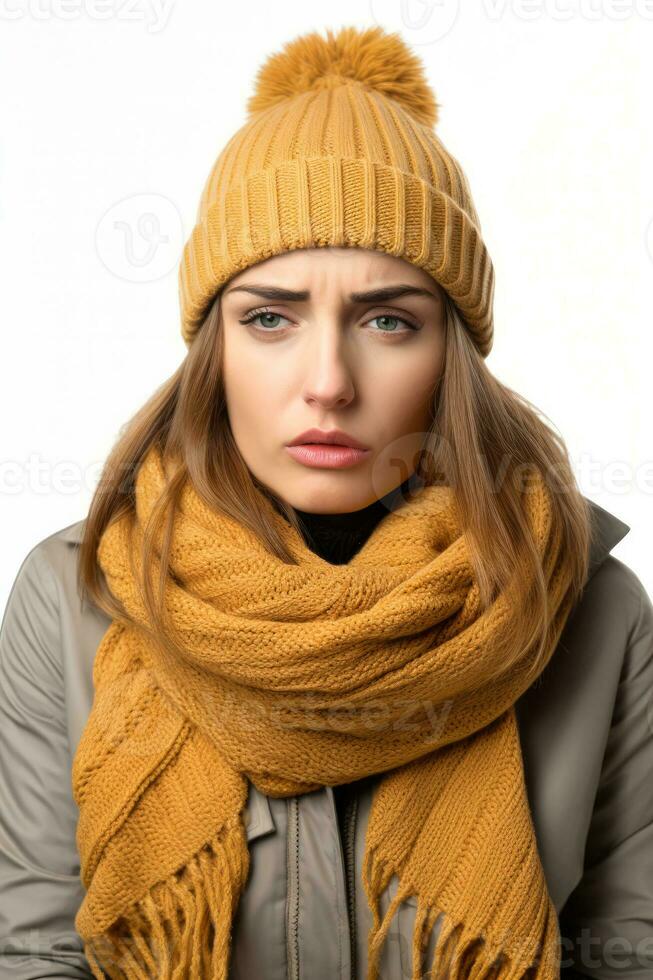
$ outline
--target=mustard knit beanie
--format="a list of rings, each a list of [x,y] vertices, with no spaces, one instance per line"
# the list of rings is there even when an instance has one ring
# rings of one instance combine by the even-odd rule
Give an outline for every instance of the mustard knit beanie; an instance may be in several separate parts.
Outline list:
[[[443,287],[457,306],[481,354],[486,357],[492,347],[494,274],[464,171],[434,133],[439,107],[427,82],[423,65],[397,33],[391,35],[378,26],[363,29],[345,27],[324,37],[314,32],[297,37],[261,65],[247,108],[248,120],[228,142],[210,171],[202,192],[194,229],[184,247],[179,272],[182,335],[188,348],[218,290],[236,273],[271,256],[293,249],[326,246],[356,246],[385,251],[421,267]]]

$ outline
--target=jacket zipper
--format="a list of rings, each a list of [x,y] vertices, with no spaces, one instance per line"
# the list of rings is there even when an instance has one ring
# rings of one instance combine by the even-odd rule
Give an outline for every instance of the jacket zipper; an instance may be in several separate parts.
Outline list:
[[[347,897],[349,926],[351,969],[352,980],[356,977],[356,925],[355,866],[355,834],[358,803],[358,797],[354,795],[347,801],[344,821],[345,829],[345,845],[344,849],[347,886]]]
[[[286,933],[287,955],[287,972],[288,980],[299,980],[299,938],[298,934],[299,912],[299,818],[297,797],[287,797],[288,817],[287,854]]]

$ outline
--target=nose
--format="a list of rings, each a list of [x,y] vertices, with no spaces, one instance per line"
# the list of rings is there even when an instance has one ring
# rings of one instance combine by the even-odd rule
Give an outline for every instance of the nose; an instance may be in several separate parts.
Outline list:
[[[323,322],[312,331],[312,337],[306,348],[303,369],[303,397],[307,403],[330,409],[344,407],[352,401],[355,395],[354,379],[345,338],[340,323],[336,317],[327,322]]]

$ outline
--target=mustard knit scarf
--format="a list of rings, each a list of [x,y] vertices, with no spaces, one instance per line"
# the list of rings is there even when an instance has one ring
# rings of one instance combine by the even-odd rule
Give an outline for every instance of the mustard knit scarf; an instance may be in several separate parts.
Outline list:
[[[348,565],[333,566],[316,556],[265,497],[261,501],[299,563],[289,566],[270,554],[249,529],[207,507],[187,480],[174,526],[171,572],[165,584],[165,610],[184,643],[183,659],[159,653],[141,630],[114,619],[99,644],[94,665],[95,700],[73,762],[73,790],[79,809],[77,840],[86,895],[74,921],[96,978],[228,978],[232,920],[249,872],[249,854],[242,816],[249,780],[267,795],[285,797],[381,772],[367,827],[363,878],[374,921],[369,936],[369,980],[378,977],[379,952],[398,904],[411,893],[418,900],[412,951],[416,963],[437,917],[442,915],[432,975],[454,978],[559,978],[559,923],[543,876],[527,799],[514,703],[531,681],[524,681],[529,655],[497,679],[488,679],[502,655],[515,608],[506,592],[481,611],[464,538],[453,516],[449,489],[430,485],[386,515]],[[130,563],[138,564],[144,527],[167,478],[158,449],[151,449],[136,477],[136,517],[124,515],[105,530],[97,553],[109,586],[139,624],[146,616]],[[558,544],[551,539],[551,497],[539,479],[523,499],[549,585],[553,630],[550,655],[569,611],[558,586]],[[399,876],[398,892],[381,922],[378,897],[393,875]]]

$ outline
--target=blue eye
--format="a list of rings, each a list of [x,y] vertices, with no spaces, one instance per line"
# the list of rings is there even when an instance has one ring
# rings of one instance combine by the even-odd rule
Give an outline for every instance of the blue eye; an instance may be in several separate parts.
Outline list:
[[[271,312],[263,310],[264,311],[253,311],[247,316],[239,321],[240,323],[245,324],[253,323],[256,320],[258,320],[263,317],[266,317],[279,320],[280,319],[287,319],[280,314]],[[268,324],[268,326],[274,327],[275,325]]]
[[[413,331],[417,329],[413,324],[406,320],[397,316],[388,314],[384,314],[382,315],[378,315],[372,318],[369,322],[374,320],[385,321],[393,321],[397,323],[403,323],[407,325],[409,329]],[[401,332],[394,329],[386,329],[384,328],[378,332],[389,333]]]

